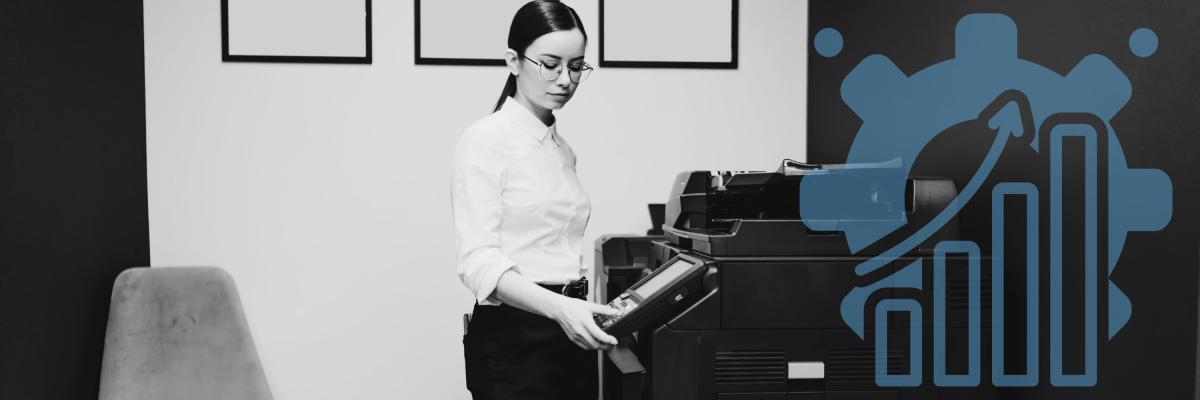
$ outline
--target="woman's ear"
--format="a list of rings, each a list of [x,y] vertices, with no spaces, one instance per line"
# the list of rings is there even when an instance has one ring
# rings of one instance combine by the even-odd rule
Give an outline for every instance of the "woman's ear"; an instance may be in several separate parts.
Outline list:
[[[520,57],[516,51],[512,49],[507,49],[504,53],[504,59],[509,70],[511,74],[515,76],[519,76],[520,68]]]

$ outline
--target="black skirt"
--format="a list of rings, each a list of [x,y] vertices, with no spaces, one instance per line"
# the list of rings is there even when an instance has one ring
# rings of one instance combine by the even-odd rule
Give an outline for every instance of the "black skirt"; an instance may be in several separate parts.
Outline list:
[[[555,321],[506,305],[495,306],[475,305],[467,333],[463,337],[467,387],[475,400],[543,399],[550,400],[577,399],[592,400],[598,397],[597,351],[580,349],[570,340]]]

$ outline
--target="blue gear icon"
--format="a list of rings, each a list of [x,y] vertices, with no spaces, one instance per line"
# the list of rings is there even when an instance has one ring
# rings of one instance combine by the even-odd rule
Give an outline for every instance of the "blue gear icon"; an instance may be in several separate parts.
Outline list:
[[[1094,53],[1085,57],[1065,76],[1033,62],[1017,58],[1017,26],[1004,14],[969,14],[960,19],[955,29],[955,57],[932,65],[907,76],[886,56],[875,54],[862,59],[841,82],[841,99],[862,121],[847,157],[846,163],[873,163],[901,160],[906,177],[918,156],[934,138],[957,124],[986,117],[979,110],[994,110],[986,125],[997,133],[991,150],[951,206],[929,224],[896,245],[856,267],[855,274],[865,277],[911,251],[956,214],[980,189],[1006,144],[1018,143],[1007,139],[1025,135],[1032,152],[1046,152],[1039,143],[1048,143],[1047,133],[1092,127],[1106,151],[1100,153],[1107,170],[1102,196],[1107,203],[1106,256],[1109,277],[1118,263],[1128,233],[1163,229],[1172,217],[1172,183],[1162,170],[1130,168],[1110,120],[1129,102],[1133,88],[1127,76],[1105,56]],[[813,230],[829,230],[827,223],[847,213],[844,199],[856,189],[828,180],[806,180],[801,183],[800,213]],[[870,285],[857,287],[842,300],[842,318],[860,338],[864,338],[865,307],[871,293],[884,288],[922,289],[921,263],[913,263]],[[835,228],[844,233],[851,251],[857,253],[906,225],[904,219],[863,224],[842,224]],[[1110,340],[1125,326],[1133,312],[1130,300],[1111,280],[1107,280],[1108,336]],[[904,180],[883,181],[878,202],[904,203]],[[1062,115],[1090,116],[1082,120],[1054,118]],[[1021,102],[1007,95],[1016,92]]]

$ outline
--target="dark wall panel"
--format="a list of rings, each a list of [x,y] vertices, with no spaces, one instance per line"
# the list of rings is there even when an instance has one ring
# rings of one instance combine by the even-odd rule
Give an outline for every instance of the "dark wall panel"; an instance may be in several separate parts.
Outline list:
[[[117,274],[125,268],[149,264],[146,182],[144,79],[142,5],[141,0],[94,1],[8,0],[0,2],[0,311],[0,399],[94,399],[97,395],[102,350],[111,286]]]
[[[808,161],[826,163],[846,162],[857,140],[866,140],[867,125],[884,123],[898,135],[910,135],[915,127],[894,111],[913,105],[954,109],[960,103],[937,104],[933,83],[909,86],[899,82],[920,74],[938,75],[925,68],[956,58],[956,24],[970,13],[1000,13],[1010,18],[1016,27],[1016,56],[1064,77],[1089,55],[1103,55],[1129,81],[1129,100],[1106,121],[1115,134],[1129,168],[1161,169],[1171,180],[1170,207],[1170,222],[1160,230],[1130,233],[1111,279],[1133,303],[1131,319],[1112,339],[1108,339],[1106,273],[1101,265],[1099,310],[1098,379],[1095,387],[1055,387],[1050,380],[1046,258],[1043,254],[1041,321],[1040,379],[1036,388],[1001,390],[1004,398],[1075,399],[1192,398],[1196,380],[1198,250],[1200,239],[1200,133],[1200,2],[1188,0],[1055,1],[863,0],[812,0],[810,4],[809,39]],[[978,167],[994,133],[969,132],[972,124],[938,127],[927,134],[943,134],[913,161],[922,174],[954,177],[961,188]],[[875,91],[887,112],[872,112],[870,104],[854,109],[844,96],[858,89],[844,86],[847,76],[865,59],[874,54],[886,56],[901,74],[875,73],[865,92]],[[987,242],[991,222],[986,213],[974,215],[965,210],[959,223],[970,239]],[[1001,169],[989,182],[1021,179],[1024,174],[1045,174],[1046,165],[1033,162]],[[996,81],[994,72],[983,63],[955,81],[954,86]],[[1098,79],[1095,84],[1073,87],[1085,101],[1110,95],[1105,83],[1121,79]],[[1148,55],[1146,46],[1130,43],[1139,27],[1153,30],[1158,46]],[[1064,347],[1073,359],[1064,363],[1071,369],[1080,370],[1081,342],[1069,340]],[[1120,195],[1147,198],[1157,194],[1113,185],[1106,201]],[[817,33],[826,28],[837,29],[841,39],[813,46]],[[1079,315],[1064,316],[1068,336],[1081,336]],[[965,49],[987,56],[1004,48],[983,42]],[[1064,292],[1077,297],[1086,283],[1074,279]],[[991,365],[983,365],[983,387],[991,384]],[[1066,152],[1066,164],[1082,162],[1082,154]],[[1052,93],[1032,98],[1037,110]],[[1068,242],[1063,248],[1078,251],[1081,242]],[[1082,309],[1082,303],[1067,300],[1064,307]],[[931,360],[926,360],[925,383],[929,385]],[[1041,248],[1049,248],[1049,235],[1042,235]],[[1076,209],[1068,209],[1067,219],[1078,218]],[[1023,87],[1029,94],[1046,88]],[[1079,265],[1067,265],[1065,270],[1080,270]],[[1079,178],[1078,168],[1068,177]],[[989,351],[986,334],[983,351]],[[1101,227],[1111,222],[1102,217]]]

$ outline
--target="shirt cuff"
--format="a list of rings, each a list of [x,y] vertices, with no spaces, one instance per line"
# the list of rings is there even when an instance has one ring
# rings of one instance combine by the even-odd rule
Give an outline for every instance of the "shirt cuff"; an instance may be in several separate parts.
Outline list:
[[[503,273],[514,267],[516,264],[506,257],[498,257],[480,273],[472,288],[475,295],[477,304],[484,305],[499,305],[503,303],[498,300],[494,300],[493,294],[498,286],[498,282]]]

